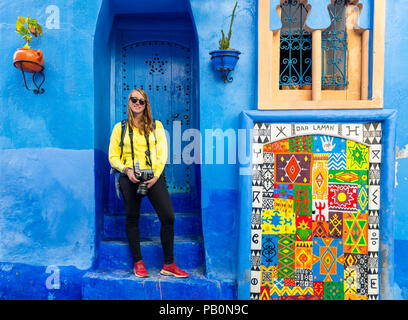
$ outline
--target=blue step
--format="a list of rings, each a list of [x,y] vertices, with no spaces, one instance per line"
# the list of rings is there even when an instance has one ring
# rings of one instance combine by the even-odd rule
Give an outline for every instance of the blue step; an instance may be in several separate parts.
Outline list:
[[[191,275],[187,278],[183,279],[159,275],[159,269],[152,271],[149,270],[150,274],[149,278],[137,278],[132,272],[123,270],[89,272],[84,275],[82,283],[82,299],[85,300],[220,300],[218,299],[231,300],[236,299],[235,283],[231,280],[227,281],[210,280],[203,275],[201,270],[185,270]]]
[[[99,249],[99,265],[98,269],[107,270],[113,270],[117,269],[122,270],[131,270],[133,267],[133,261],[127,241],[101,241]],[[177,264],[180,268],[192,269],[204,266],[204,250],[202,238],[198,237],[175,237],[174,242],[174,257]],[[163,264],[163,251],[159,237],[148,240],[141,241],[141,250],[142,256],[147,268],[161,268]]]
[[[198,236],[202,235],[201,215],[198,213],[175,213],[175,221],[174,228],[175,236]],[[123,215],[104,215],[104,239],[126,239],[126,233],[125,229],[126,223],[126,217]],[[161,223],[156,213],[144,213],[140,215],[139,224],[140,235],[141,239],[160,236],[160,229]]]

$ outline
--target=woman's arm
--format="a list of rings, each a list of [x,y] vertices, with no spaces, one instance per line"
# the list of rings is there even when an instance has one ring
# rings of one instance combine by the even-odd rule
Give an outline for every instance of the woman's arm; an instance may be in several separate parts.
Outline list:
[[[120,158],[121,148],[119,145],[121,137],[121,123],[117,123],[113,128],[110,140],[109,149],[109,161],[112,167],[121,172],[122,172],[125,167],[125,165],[121,162]]]
[[[157,143],[156,147],[157,155],[156,163],[154,166],[154,176],[159,178],[164,169],[165,165],[167,161],[168,154],[167,143],[166,137],[163,125],[160,121],[156,121],[156,133]]]

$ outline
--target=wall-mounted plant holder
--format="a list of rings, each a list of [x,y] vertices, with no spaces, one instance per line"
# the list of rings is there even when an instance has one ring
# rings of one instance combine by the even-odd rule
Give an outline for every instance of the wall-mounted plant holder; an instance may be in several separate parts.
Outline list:
[[[225,83],[228,82],[232,82],[233,78],[229,76],[230,72],[233,71],[238,61],[241,52],[237,50],[229,49],[224,50],[215,50],[210,52],[213,67],[217,71],[222,72],[222,76]]]
[[[16,23],[16,32],[21,35],[23,39],[26,43],[23,48],[18,48],[13,55],[13,63],[16,68],[22,71],[25,86],[27,90],[32,91],[36,94],[40,94],[44,93],[44,89],[41,87],[45,80],[45,77],[43,73],[44,67],[44,59],[42,50],[31,49],[29,44],[33,36],[37,37],[42,35],[42,26],[37,23],[37,19],[31,19],[31,17],[25,17],[19,16]],[[25,73],[33,73],[32,81],[37,89],[32,89],[28,88]],[[42,79],[39,85],[37,83],[35,79],[37,75],[40,75]]]
[[[15,61],[14,62],[14,66],[18,69],[22,71],[22,73],[26,89],[30,91],[32,91],[36,94],[40,94],[44,93],[44,88],[41,88],[41,87],[45,80],[45,76],[43,72],[44,68],[45,67],[39,64],[39,63],[27,60],[17,60]],[[32,73],[32,81],[36,88],[35,89],[31,89],[28,87],[25,72],[30,73]],[[40,75],[42,79],[40,83],[38,85],[35,79],[37,75]]]

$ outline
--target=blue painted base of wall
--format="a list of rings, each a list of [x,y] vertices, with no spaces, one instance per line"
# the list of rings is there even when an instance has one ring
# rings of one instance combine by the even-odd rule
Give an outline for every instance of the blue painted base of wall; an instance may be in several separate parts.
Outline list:
[[[0,300],[78,300],[82,299],[81,288],[83,275],[89,270],[79,270],[74,267],[58,267],[59,271],[59,281],[57,279],[55,270],[49,269],[47,274],[47,266],[34,266],[22,264],[0,263]],[[51,289],[59,283],[59,288]],[[49,289],[47,288],[47,281]]]
[[[236,299],[235,292],[235,284],[231,281],[220,281],[210,280],[204,277],[200,271],[195,271],[187,270],[190,274],[189,278],[185,279],[179,279],[172,277],[163,276],[159,274],[159,269],[154,270],[149,270],[150,277],[143,279],[135,277],[132,272],[123,270],[106,272],[89,272],[84,277],[82,292],[84,301],[89,299],[94,300],[150,300],[217,300],[221,299],[230,300]]]

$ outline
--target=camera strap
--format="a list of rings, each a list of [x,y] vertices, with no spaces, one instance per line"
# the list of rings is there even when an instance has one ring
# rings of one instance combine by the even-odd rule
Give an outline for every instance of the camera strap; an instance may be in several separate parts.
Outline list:
[[[151,153],[150,150],[149,136],[146,132],[144,135],[146,141],[147,149],[145,152],[146,165],[147,165],[152,169]],[[133,130],[131,125],[129,123],[129,136],[131,145],[131,149],[132,157],[133,168],[135,168],[134,158],[133,139]],[[157,144],[157,141],[156,136],[154,130],[153,131],[153,132],[155,140],[155,144]],[[153,121],[153,126],[155,129],[155,121]]]

